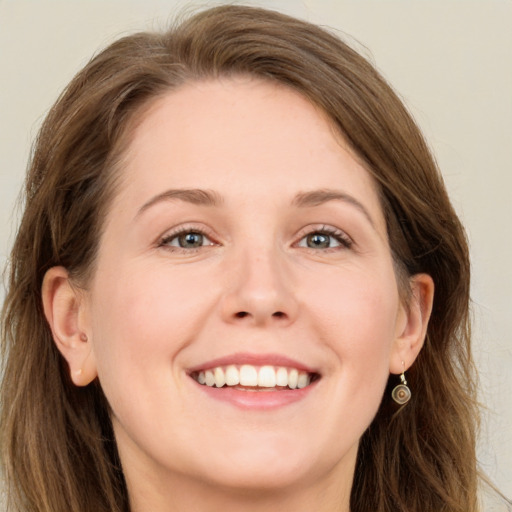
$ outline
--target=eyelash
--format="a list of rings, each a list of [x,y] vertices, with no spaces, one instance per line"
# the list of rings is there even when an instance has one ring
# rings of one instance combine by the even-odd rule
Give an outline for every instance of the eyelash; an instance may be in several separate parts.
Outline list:
[[[302,247],[314,251],[329,252],[338,250],[349,249],[353,246],[353,241],[347,234],[340,230],[329,226],[324,225],[315,229],[310,228],[301,234],[299,241],[294,244],[297,247]],[[185,226],[162,237],[159,242],[158,246],[173,252],[181,251],[189,254],[209,246],[217,245],[212,236],[203,229]],[[210,242],[196,247],[189,247],[189,248],[172,245],[170,243],[178,239],[181,235],[192,234],[199,235]],[[301,245],[302,242],[312,235],[323,235],[334,239],[340,245],[331,246],[324,248],[318,248]]]
[[[302,247],[315,251],[328,252],[352,248],[353,244],[353,240],[344,232],[338,229],[324,225],[323,226],[313,228],[315,229],[308,228],[308,231],[302,234],[296,245]],[[340,245],[326,248],[319,248],[304,246],[300,245],[302,241],[307,239],[308,236],[317,235],[317,234],[327,236],[333,238]]]
[[[185,226],[163,236],[159,242],[158,246],[170,251],[175,252],[181,251],[190,254],[191,252],[195,252],[205,247],[216,245],[212,236],[207,233],[206,230],[188,226]],[[189,248],[171,245],[170,244],[172,241],[177,240],[181,235],[193,234],[202,236],[205,240],[211,242],[197,247],[189,247]]]

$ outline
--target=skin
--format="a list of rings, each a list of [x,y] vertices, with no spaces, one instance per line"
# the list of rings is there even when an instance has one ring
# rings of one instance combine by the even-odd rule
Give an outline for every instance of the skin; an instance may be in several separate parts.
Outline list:
[[[51,269],[45,277],[42,301],[57,345],[66,359],[75,385],[86,385],[98,376],[113,411],[112,419],[134,512],[143,511],[292,510],[347,511],[359,439],[376,414],[390,372],[397,374],[411,365],[422,346],[432,302],[433,283],[426,274],[411,277],[411,303],[402,305],[375,183],[322,113],[299,94],[285,87],[249,78],[232,78],[186,85],[156,100],[137,123],[124,163],[121,184],[107,218],[94,275],[84,290],[73,286],[62,266]],[[211,399],[189,375],[188,370],[209,360],[238,353],[285,355],[313,368],[322,376],[302,400],[278,408],[244,410],[230,403]],[[197,204],[196,196],[160,197],[168,190],[200,189],[212,192],[217,204]],[[179,247],[176,231],[181,229],[204,232],[203,245],[194,249]],[[305,192],[335,190],[338,198],[305,201]],[[312,233],[320,233],[331,247],[309,247]]]

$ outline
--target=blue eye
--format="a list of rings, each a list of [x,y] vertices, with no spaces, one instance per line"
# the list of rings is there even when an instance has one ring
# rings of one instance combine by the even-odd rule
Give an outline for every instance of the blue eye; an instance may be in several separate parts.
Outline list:
[[[333,246],[333,241],[336,246],[340,244],[334,240],[332,236],[321,233],[314,233],[305,237],[306,241],[306,245],[311,248],[317,248],[322,249],[327,248]]]
[[[313,249],[325,249],[341,247],[350,248],[352,241],[342,232],[337,230],[332,232],[328,230],[322,230],[309,233],[300,240],[298,244],[299,247],[305,247]]]
[[[200,232],[190,230],[175,234],[164,237],[161,243],[162,246],[173,247],[185,249],[195,249],[203,246],[212,245],[212,242],[207,236]]]

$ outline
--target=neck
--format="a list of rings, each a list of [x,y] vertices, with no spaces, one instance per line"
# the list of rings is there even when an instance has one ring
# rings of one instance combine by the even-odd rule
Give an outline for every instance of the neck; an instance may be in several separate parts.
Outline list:
[[[331,478],[321,478],[318,482],[305,486],[301,481],[287,488],[271,489],[239,488],[235,489],[197,480],[181,475],[173,477],[165,482],[157,482],[152,478],[138,478],[134,481],[127,480],[132,512],[180,512],[190,510],[201,512],[240,512],[267,512],[271,510],[291,510],[298,512],[350,512],[350,491],[353,479],[340,482],[338,474],[333,474]]]

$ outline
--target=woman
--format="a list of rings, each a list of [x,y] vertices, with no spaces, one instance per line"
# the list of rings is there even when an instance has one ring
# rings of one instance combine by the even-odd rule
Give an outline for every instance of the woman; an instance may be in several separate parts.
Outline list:
[[[2,457],[14,511],[159,511],[176,510],[459,511],[478,510],[475,441],[477,413],[469,335],[469,261],[464,231],[451,206],[438,171],[419,130],[395,94],[369,63],[332,35],[312,25],[266,10],[227,6],[202,12],[164,34],[138,34],[119,40],[96,57],[74,78],[43,124],[27,180],[25,211],[12,254],[9,288],[3,312],[5,370],[2,391]]]

